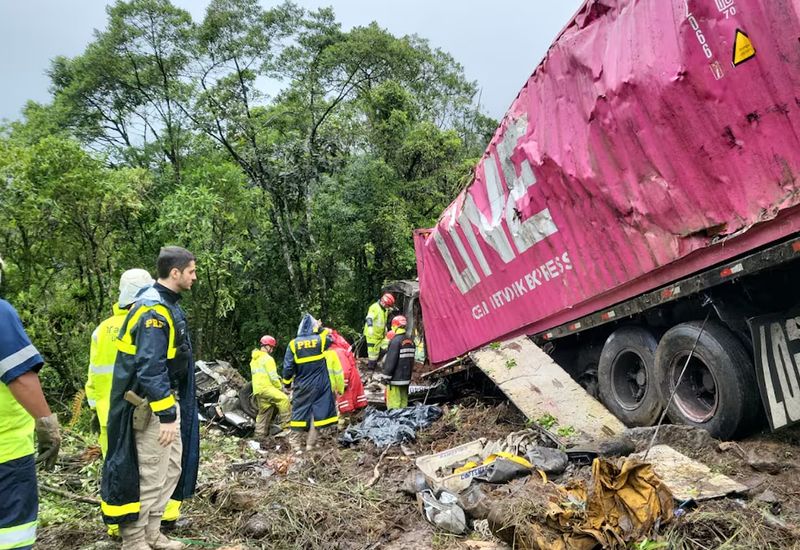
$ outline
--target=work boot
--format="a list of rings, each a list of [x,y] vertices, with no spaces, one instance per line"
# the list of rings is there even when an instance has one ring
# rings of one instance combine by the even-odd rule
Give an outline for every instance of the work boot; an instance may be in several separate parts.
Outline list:
[[[122,550],[152,550],[151,546],[147,541],[145,530],[140,527],[125,525],[119,526],[119,533],[122,538]]]
[[[298,454],[302,454],[302,435],[300,431],[291,430],[287,438],[292,451]]]
[[[306,448],[305,446],[306,451],[312,451],[316,446],[318,438],[318,432],[316,428],[312,425],[308,432],[306,439]]]
[[[127,541],[123,540],[121,550],[153,550],[153,547],[151,546],[144,540],[139,539],[134,541]]]
[[[170,539],[161,533],[159,532],[157,538],[150,540],[150,544],[153,550],[181,550],[187,547],[185,544],[179,541]]]

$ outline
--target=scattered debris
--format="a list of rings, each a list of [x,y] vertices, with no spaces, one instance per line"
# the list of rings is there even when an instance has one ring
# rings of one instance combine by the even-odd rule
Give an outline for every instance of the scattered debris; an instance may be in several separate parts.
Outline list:
[[[378,447],[384,447],[395,444],[400,444],[415,440],[417,430],[429,427],[436,420],[442,416],[442,409],[436,406],[428,405],[418,405],[413,407],[381,411],[371,407],[367,408],[362,422],[358,425],[349,427],[338,441],[343,445],[347,446],[352,445],[364,439],[369,439]]]
[[[525,456],[530,462],[534,468],[541,470],[547,474],[560,474],[566,469],[569,459],[566,453],[558,449],[554,449],[546,447],[534,447],[527,452]]]
[[[246,440],[228,436],[236,431],[214,422],[203,427],[199,493],[184,504],[182,528],[174,535],[193,547],[215,549],[284,548],[289,540],[292,546],[313,549],[412,548],[446,550],[469,548],[499,550],[513,547],[557,548],[566,541],[599,545],[594,530],[638,550],[736,548],[787,548],[800,546],[800,483],[791,464],[796,460],[800,428],[755,436],[729,447],[694,428],[664,425],[657,440],[708,468],[707,478],[720,473],[747,488],[740,496],[708,500],[676,499],[672,513],[662,509],[650,530],[625,526],[630,517],[639,518],[640,509],[623,503],[642,475],[631,460],[624,472],[625,456],[645,449],[653,433],[651,428],[633,429],[618,437],[575,444],[528,420],[512,403],[466,397],[441,407],[441,417],[402,445],[377,447],[368,437],[349,447],[339,447],[329,440],[326,447],[296,457],[282,438],[260,443],[257,449]],[[40,473],[40,483],[82,497],[79,501],[54,492],[42,491],[40,545],[44,548],[110,550],[118,545],[103,540],[104,530],[95,503],[101,465],[89,436],[66,432],[63,456],[56,471]],[[522,464],[499,453],[506,453],[528,462],[525,476],[500,483],[484,483],[468,472],[452,473],[472,460],[485,472],[491,464],[509,460],[515,467]],[[451,456],[466,441],[479,445],[446,469],[424,473],[417,464],[435,455]],[[598,471],[604,480],[601,493],[621,511],[594,517]],[[430,483],[431,472],[437,478],[466,476],[460,488]],[[750,467],[747,458],[761,458],[753,464],[780,464],[768,475]],[[665,489],[671,488],[671,480],[654,461],[651,467]],[[427,517],[439,517],[447,508],[450,518],[442,527]],[[428,491],[428,516],[418,494]],[[543,459],[558,457],[559,467],[550,467]],[[567,456],[566,470],[557,473]],[[494,458],[484,467],[483,462],[493,454]]]
[[[464,534],[467,530],[467,524],[466,517],[463,510],[457,505],[458,497],[446,491],[442,491],[438,498],[429,489],[421,492],[417,494],[418,501],[423,510],[424,516],[430,523],[438,528],[450,533],[457,534]]]
[[[522,491],[498,503],[489,514],[489,524],[493,533],[514,548],[539,550],[566,549],[590,550],[599,544],[604,548],[627,548],[628,543],[638,541],[655,532],[673,517],[673,497],[650,466],[633,460],[623,460],[620,466],[605,459],[597,459],[592,468],[591,490],[582,479],[564,486],[543,482],[534,477],[528,480]]]

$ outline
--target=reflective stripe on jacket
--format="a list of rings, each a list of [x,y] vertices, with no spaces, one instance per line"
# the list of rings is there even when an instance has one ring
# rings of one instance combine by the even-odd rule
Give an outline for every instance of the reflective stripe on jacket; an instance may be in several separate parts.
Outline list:
[[[17,312],[7,301],[0,299],[0,352],[0,463],[17,459],[34,453],[34,443],[33,436],[35,421],[31,416],[15,399],[7,385],[22,375],[41,366],[44,362],[38,351],[27,336]]]
[[[338,408],[340,413],[346,413],[367,406],[367,398],[364,392],[363,383],[356,365],[355,356],[347,349],[337,348],[336,351],[343,368],[346,388],[344,393],[337,401]]]
[[[97,326],[91,337],[90,358],[87,379],[85,386],[86,395],[90,408],[95,409],[101,426],[106,427],[108,417],[110,396],[113,377],[114,365],[117,353],[117,338],[126,318],[128,311],[114,304],[113,309],[114,315],[106,319]]]
[[[415,361],[415,346],[413,341],[406,333],[405,328],[399,328],[395,330],[395,335],[389,345],[384,362],[383,371],[383,375],[390,378],[389,384],[398,386],[403,385],[408,386],[411,380],[411,376]]]
[[[128,390],[148,399],[150,407],[163,423],[177,420],[176,405],[180,407],[180,427],[183,444],[181,477],[172,496],[172,500],[183,501],[194,493],[199,459],[199,431],[191,341],[184,312],[177,303],[178,295],[157,283],[141,295],[127,315],[117,343],[119,352],[116,359],[110,401],[108,424],[108,452],[105,459],[101,489],[101,508],[106,524],[119,524],[137,521],[141,505],[139,491],[139,475],[135,436],[132,425],[133,406],[123,398]],[[177,405],[174,393],[179,396]]]
[[[292,384],[292,414],[289,428],[307,430],[312,422],[317,427],[327,426],[338,422],[338,416],[332,391],[325,353],[332,343],[332,339],[325,329],[320,334],[303,334],[290,341],[285,354],[283,368],[283,383],[287,385]]]
[[[336,350],[334,349],[329,349],[324,352],[329,378],[330,385],[333,391],[338,395],[343,395],[345,388],[345,381],[343,373],[343,368]]]
[[[0,463],[0,495],[2,499],[0,506],[0,549],[7,549],[30,548],[34,544],[36,536],[38,503],[37,484],[35,463],[33,453],[24,457]]]

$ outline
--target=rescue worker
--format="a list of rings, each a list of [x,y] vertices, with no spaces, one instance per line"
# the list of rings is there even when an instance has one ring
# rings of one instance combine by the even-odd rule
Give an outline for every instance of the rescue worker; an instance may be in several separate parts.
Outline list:
[[[394,296],[390,293],[384,293],[379,300],[371,305],[368,310],[363,331],[364,336],[367,343],[368,363],[367,368],[371,370],[375,369],[380,356],[381,344],[385,338],[387,318],[389,310],[393,307],[395,300]]]
[[[337,400],[337,407],[340,415],[356,411],[367,406],[367,398],[364,392],[363,384],[356,363],[355,357],[351,350],[348,341],[334,330],[331,334],[333,341],[331,351],[335,353],[341,366],[344,380],[344,390]]]
[[[120,278],[118,302],[113,305],[113,315],[99,324],[91,335],[90,358],[85,392],[90,409],[95,412],[95,417],[99,427],[99,444],[104,458],[107,451],[107,427],[109,404],[115,359],[117,354],[116,339],[130,308],[141,290],[150,287],[155,282],[145,269],[132,269],[124,272]]]
[[[276,339],[270,335],[263,335],[260,340],[260,348],[252,351],[250,364],[253,393],[257,403],[258,412],[255,424],[255,430],[254,437],[259,438],[266,438],[269,434],[269,430],[275,416],[277,415],[281,427],[288,425],[290,412],[290,402],[288,397],[283,391],[275,360],[272,355],[277,345]]]
[[[332,339],[327,330],[316,331],[319,327],[318,323],[311,315],[306,314],[301,322],[296,338],[289,342],[284,358],[282,379],[283,385],[292,387],[292,408],[289,426],[293,431],[290,437],[290,443],[295,450],[299,450],[300,444],[299,438],[302,431],[308,432],[306,443],[306,451],[314,448],[316,441],[316,430],[334,425],[339,421],[324,353],[332,345]]]
[[[38,508],[38,496],[35,463],[42,463],[48,469],[55,465],[61,440],[57,417],[51,411],[41,388],[38,373],[43,364],[43,360],[35,346],[31,342],[15,309],[6,301],[0,298],[0,393],[0,549],[31,549],[36,539]],[[34,460],[34,430],[37,435],[39,456]],[[0,257],[0,281],[4,266]]]
[[[381,359],[385,359],[386,352],[388,351],[388,347],[390,342],[395,335],[393,331],[389,330],[386,334],[380,346],[379,360],[379,364],[382,368]]]
[[[330,336],[332,342],[331,347],[324,352],[329,378],[331,389],[333,391],[335,400],[338,400],[345,390],[345,380],[343,372],[343,365],[337,352],[336,345],[336,337],[339,336],[333,329],[327,328],[323,330],[326,330]],[[320,334],[321,329],[314,332]]]
[[[125,271],[120,278],[118,302],[113,305],[113,315],[100,323],[91,336],[90,360],[85,391],[90,409],[94,411],[99,433],[98,441],[104,458],[107,451],[107,425],[114,364],[117,353],[117,336],[130,308],[136,300],[136,296],[144,289],[150,287],[155,282],[146,270],[136,268]],[[179,517],[181,502],[171,499],[166,506],[161,525],[173,526]],[[109,536],[119,536],[119,527],[116,525],[108,525]]]
[[[395,334],[390,343],[383,366],[382,377],[388,384],[386,404],[388,409],[404,408],[408,406],[408,390],[414,365],[415,346],[413,341],[406,333],[407,319],[403,316],[397,315],[392,321],[391,328]]]
[[[191,340],[184,311],[178,304],[180,293],[189,290],[196,279],[195,257],[188,251],[179,247],[163,247],[157,259],[157,282],[139,296],[126,317],[118,337],[108,423],[108,450],[104,465],[101,490],[103,519],[108,524],[119,524],[124,550],[171,550],[185,547],[182,543],[170,540],[160,532],[162,515],[169,500],[183,501],[194,493],[199,460],[199,429],[195,395],[194,367]]]

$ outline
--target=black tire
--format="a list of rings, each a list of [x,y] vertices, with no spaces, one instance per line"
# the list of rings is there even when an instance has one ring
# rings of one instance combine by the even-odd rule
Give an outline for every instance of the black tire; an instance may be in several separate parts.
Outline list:
[[[630,326],[618,329],[608,337],[602,350],[598,364],[598,382],[600,399],[610,411],[629,427],[654,425],[663,410],[659,392],[654,360],[655,352],[658,342],[651,332],[643,328]]]
[[[239,401],[240,407],[245,414],[255,419],[258,413],[257,407],[254,401],[252,386],[252,382],[248,382],[239,390]]]
[[[662,337],[656,352],[656,365],[659,378],[659,388],[663,402],[667,403],[695,342],[697,345],[682,380],[668,409],[668,415],[672,421],[705,429],[715,438],[726,440],[738,435],[744,435],[756,425],[761,415],[761,404],[753,363],[750,355],[734,334],[721,323],[709,321],[698,338],[703,322],[691,322],[679,324],[671,329]]]

